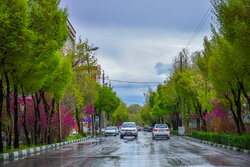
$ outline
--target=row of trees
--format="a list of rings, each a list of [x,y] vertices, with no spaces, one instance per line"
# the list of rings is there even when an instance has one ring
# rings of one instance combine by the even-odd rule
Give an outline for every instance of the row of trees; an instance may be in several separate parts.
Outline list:
[[[14,140],[14,148],[19,148],[19,143],[20,139],[29,145],[46,143],[59,142],[66,138],[74,127],[77,126],[79,133],[83,133],[83,124],[85,119],[89,118],[95,114],[100,114],[105,111],[110,121],[112,116],[121,103],[120,99],[116,95],[112,88],[105,86],[101,87],[95,80],[95,76],[100,74],[96,73],[97,64],[97,60],[92,48],[93,46],[88,43],[88,40],[84,41],[80,38],[72,50],[65,50],[65,43],[68,38],[69,33],[66,22],[68,14],[66,9],[61,9],[58,7],[60,0],[8,0],[4,1],[0,1],[0,37],[0,132],[7,132],[7,143],[6,148],[11,149]],[[0,133],[0,152],[3,151],[2,133]]]
[[[171,74],[164,85],[158,85],[156,93],[150,90],[146,94],[146,103],[142,111],[141,116],[145,122],[152,123],[161,121],[168,122],[175,129],[182,124],[187,127],[190,119],[196,119],[197,129],[200,130],[200,120],[201,122],[201,129],[205,131],[220,131],[223,122],[228,124],[233,121],[234,127],[228,131],[240,134],[246,133],[246,128],[244,122],[249,121],[249,92],[250,86],[249,81],[249,70],[250,65],[248,60],[250,51],[248,46],[250,42],[250,25],[249,0],[212,0],[213,12],[216,25],[211,25],[212,33],[211,39],[204,38],[204,50],[195,52],[190,55],[186,49],[183,49],[174,61]],[[182,108],[182,97],[184,100],[184,107],[185,119],[181,120],[180,115]],[[224,132],[229,129],[223,128]],[[218,123],[216,128],[216,118]]]
[[[34,128],[35,138],[34,140],[37,145],[41,133],[40,114],[39,105],[42,100],[46,104],[46,97],[49,93],[53,99],[53,106],[59,102],[72,76],[72,72],[70,60],[66,57],[62,57],[60,51],[64,44],[68,36],[68,32],[66,23],[67,17],[67,10],[58,8],[59,0],[53,0],[49,1],[43,0],[18,0],[14,1],[10,0],[0,1],[1,24],[0,29],[1,38],[0,43],[0,73],[0,118],[2,118],[3,108],[4,106],[8,117],[8,128],[7,145],[10,149],[11,144],[12,132],[14,128],[14,148],[19,148],[19,130],[18,125],[19,115],[22,114],[22,124],[24,129],[24,133],[28,144],[30,144],[30,136],[27,128],[26,119],[27,106],[26,97],[28,96],[33,99],[35,114],[35,123]],[[23,101],[22,107],[22,112],[20,113],[19,100],[18,102],[19,94]],[[45,106],[44,108],[48,118],[52,115],[49,108]],[[2,135],[0,135],[0,152],[3,151]],[[14,107],[11,112],[11,95],[13,92],[13,101]],[[48,120],[48,126],[51,127],[52,120]],[[2,120],[0,126],[0,132],[2,125]],[[50,136],[49,131],[46,136]]]
[[[138,125],[142,125],[143,122],[142,121],[140,113],[141,113],[142,108],[141,106],[137,104],[133,104],[129,106],[128,107],[125,103],[121,102],[117,109],[112,116],[112,118],[111,120],[113,125],[120,126],[121,126],[123,122],[128,121],[134,122]]]

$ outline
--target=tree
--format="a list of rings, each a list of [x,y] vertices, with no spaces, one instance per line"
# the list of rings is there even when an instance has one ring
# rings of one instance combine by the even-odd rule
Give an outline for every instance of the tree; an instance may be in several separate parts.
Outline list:
[[[111,117],[114,112],[115,112],[118,107],[120,103],[120,99],[117,97],[116,92],[114,92],[112,88],[107,86],[101,87],[99,84],[98,87],[98,97],[95,99],[94,104],[96,107],[96,112],[100,114],[101,114],[101,111],[105,111],[105,112],[107,115],[108,120],[111,121]]]
[[[128,107],[128,120],[134,122],[136,122],[137,125],[142,125],[142,121],[141,114],[142,106],[141,106],[137,104],[133,104],[129,106]]]
[[[1,1],[0,4],[1,21],[0,32],[1,36],[0,45],[0,52],[1,72],[2,74],[6,73],[10,73],[12,77],[12,83],[13,89],[15,93],[15,100],[14,123],[14,147],[17,148],[19,147],[19,138],[17,120],[18,122],[17,94],[18,88],[17,77],[20,75],[18,70],[23,69],[21,68],[28,64],[23,61],[30,55],[30,51],[31,43],[33,36],[32,32],[28,28],[29,18],[28,11],[29,13],[28,4],[28,0],[20,0],[14,1],[9,0],[5,1]],[[0,144],[0,152],[2,152],[2,144]],[[0,83],[2,84],[3,78],[3,74]],[[1,107],[0,116],[3,109]],[[0,94],[1,98],[4,94]],[[1,99],[0,103],[4,102]],[[13,22],[15,24],[9,24]],[[7,76],[9,75],[4,75]],[[1,123],[0,126],[1,128]]]
[[[112,124],[115,125],[116,125],[120,126],[122,122],[127,121],[128,119],[128,109],[126,105],[126,104],[121,101],[119,105],[115,111],[112,115]],[[130,118],[129,120],[131,121]]]

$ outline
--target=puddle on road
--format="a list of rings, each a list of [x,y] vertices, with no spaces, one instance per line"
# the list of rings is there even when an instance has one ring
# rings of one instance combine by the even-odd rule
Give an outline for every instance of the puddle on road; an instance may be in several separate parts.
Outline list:
[[[77,143],[77,147],[79,148],[82,148],[88,146],[94,146],[98,145],[102,143],[102,139],[98,139],[100,140],[91,141],[82,143]]]
[[[115,147],[114,146],[110,147],[104,147],[101,149],[101,153],[99,154],[104,155],[109,155],[119,149],[119,147]]]
[[[125,143],[131,142],[132,141],[136,141],[138,139],[134,137],[125,137],[127,138],[124,137],[123,139]]]

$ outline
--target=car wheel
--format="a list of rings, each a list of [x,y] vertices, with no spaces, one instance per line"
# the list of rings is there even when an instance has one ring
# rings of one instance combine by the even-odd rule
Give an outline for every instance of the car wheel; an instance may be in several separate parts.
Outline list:
[[[152,139],[155,140],[154,134],[153,136],[152,134]]]
[[[167,137],[167,139],[170,139],[170,137]]]
[[[137,135],[135,135],[135,138],[137,138]]]
[[[120,135],[120,138],[123,139],[123,137],[124,136]]]
[[[118,136],[116,134],[113,136]]]
[[[107,137],[107,135],[104,136]]]

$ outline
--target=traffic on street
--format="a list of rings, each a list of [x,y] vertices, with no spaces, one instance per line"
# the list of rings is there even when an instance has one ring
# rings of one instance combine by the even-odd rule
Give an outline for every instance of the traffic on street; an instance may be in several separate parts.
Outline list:
[[[25,159],[16,161],[4,162],[0,166],[9,167],[55,167],[59,166],[66,167],[80,167],[84,166],[89,167],[110,167],[114,166],[127,167],[147,167],[170,166],[168,167],[177,166],[241,166],[245,167],[250,166],[250,155],[241,153],[235,151],[211,146],[187,140],[179,136],[171,136],[170,139],[161,139],[153,140],[151,132],[140,131],[137,138],[130,136],[126,136],[122,139],[118,136],[113,136],[92,138],[83,142],[67,145],[55,150],[43,152],[33,156],[26,157]]]

